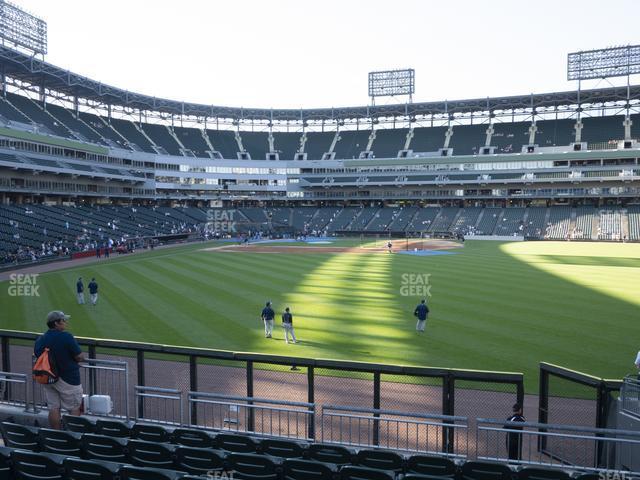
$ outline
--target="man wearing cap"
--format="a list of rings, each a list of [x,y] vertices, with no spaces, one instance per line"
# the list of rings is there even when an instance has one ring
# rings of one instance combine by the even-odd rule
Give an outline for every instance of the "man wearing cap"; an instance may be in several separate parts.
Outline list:
[[[84,285],[82,279],[82,277],[79,277],[76,285],[77,295],[77,303],[81,305],[85,303],[84,294]]]
[[[261,317],[264,323],[265,333],[265,338],[272,338],[272,334],[275,314],[274,310],[271,307],[271,303],[272,302],[268,301],[263,309],[261,313]]]
[[[95,280],[95,278],[92,278],[91,281],[88,286],[90,294],[90,298],[92,305],[96,305],[98,297],[98,285]]]
[[[422,299],[421,303],[417,305],[414,311],[414,316],[417,317],[416,330],[419,333],[424,333],[426,321],[428,316],[429,310],[426,304],[426,299]]]
[[[48,330],[35,341],[34,354],[38,358],[47,347],[49,349],[58,373],[58,380],[53,384],[43,385],[49,412],[48,416],[50,427],[56,429],[61,429],[61,409],[65,409],[72,415],[80,415],[83,394],[78,363],[84,361],[84,355],[73,335],[66,331],[70,316],[61,311],[52,311],[47,316],[47,324]]]
[[[517,432],[507,433],[506,440],[506,446],[508,454],[508,458],[511,460],[521,460],[522,450],[522,433],[520,433],[524,428],[520,426],[506,425],[503,428],[510,430],[514,430]],[[526,422],[526,421],[523,415],[523,406],[519,403],[514,404],[512,409],[513,413],[507,420],[507,422]]]
[[[282,315],[282,324],[285,331],[285,341],[288,345],[289,341],[289,335],[291,335],[293,344],[297,343],[293,326],[292,315],[290,312],[290,308],[286,306],[285,311]]]

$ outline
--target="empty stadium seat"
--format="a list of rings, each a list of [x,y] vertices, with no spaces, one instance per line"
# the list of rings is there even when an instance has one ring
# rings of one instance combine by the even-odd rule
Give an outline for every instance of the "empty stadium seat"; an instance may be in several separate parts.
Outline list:
[[[368,449],[364,449],[357,452],[356,456],[353,462],[356,465],[363,466],[375,469],[391,471],[398,473],[402,471],[404,467],[404,460],[402,456],[394,452],[384,450]]]
[[[137,439],[147,441],[153,441],[163,443],[169,443],[172,439],[172,433],[163,427],[158,425],[152,425],[136,423],[131,427],[131,436]]]
[[[119,472],[119,476],[121,480],[177,480],[183,477],[185,473],[166,469],[150,468],[127,465],[123,465]]]
[[[395,480],[395,473],[392,471],[379,470],[361,466],[343,466],[340,471],[340,480]]]
[[[69,457],[65,459],[63,463],[65,472],[65,477],[69,480],[114,480],[118,479],[118,472],[122,465],[117,463],[93,460],[87,460]]]
[[[64,457],[57,455],[42,453],[30,452],[22,450],[13,450],[10,455],[13,466],[14,476],[12,477],[20,480],[65,480],[65,474],[63,464]]]
[[[224,470],[225,462],[225,453],[221,451],[208,448],[201,448],[178,446],[174,452],[175,458],[175,465],[176,469],[186,471],[192,474],[205,474],[208,472],[219,472]]]
[[[165,444],[132,439],[127,442],[128,462],[134,465],[153,468],[172,469],[174,465],[173,457],[176,446],[171,444]]]
[[[45,428],[40,428],[38,434],[42,451],[50,453],[74,457],[82,457],[81,442],[81,434],[75,432],[63,431]]]
[[[354,456],[354,451],[342,446],[317,443],[310,445],[307,454],[310,459],[325,463],[330,463],[338,465],[343,465],[350,464]]]
[[[65,429],[75,432],[82,433],[96,433],[96,423],[87,418],[81,416],[63,415],[62,419]]]
[[[278,464],[274,458],[263,455],[240,453],[231,453],[227,458],[227,466],[228,470],[233,471],[235,480],[279,480],[279,471]]]
[[[7,447],[0,447],[0,480],[9,480],[12,478],[11,465],[11,461],[10,457],[11,449]]]
[[[83,434],[81,441],[82,447],[85,454],[85,458],[114,462],[127,463],[128,460],[127,455],[126,440],[117,438],[92,434]]]
[[[486,462],[480,461],[469,461],[462,466],[461,475],[461,480],[512,480],[513,472],[506,464],[500,463]]]
[[[0,428],[5,446],[13,448],[28,450],[36,452],[40,451],[40,446],[37,428],[17,424],[9,422],[2,422]]]
[[[337,474],[338,468],[336,465],[309,460],[293,459],[286,459],[283,464],[283,480],[333,480]]]
[[[260,449],[261,453],[282,458],[302,458],[308,445],[293,441],[288,440],[266,439],[260,443]]]
[[[254,440],[247,436],[239,434],[219,433],[214,440],[214,447],[231,452],[242,453],[256,453],[258,445]]]
[[[172,438],[173,443],[198,448],[210,448],[214,447],[214,437],[206,432],[201,430],[181,428],[177,428],[173,431]]]
[[[106,420],[98,419],[96,422],[96,433],[100,435],[104,435],[113,437],[124,438],[128,438],[132,436],[131,428],[133,424],[129,422],[125,422],[114,420]]]
[[[454,478],[457,472],[456,464],[450,459],[444,457],[432,455],[412,455],[407,461],[406,472],[424,475]]]
[[[518,480],[569,480],[570,476],[565,472],[561,470],[556,469],[544,468],[539,468],[527,467],[519,470],[517,476]]]

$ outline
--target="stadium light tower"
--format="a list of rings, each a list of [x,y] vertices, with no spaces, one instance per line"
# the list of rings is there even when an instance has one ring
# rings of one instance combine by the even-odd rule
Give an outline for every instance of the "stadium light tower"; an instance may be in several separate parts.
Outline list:
[[[412,102],[412,96],[415,92],[415,69],[400,69],[398,70],[393,70],[369,72],[368,77],[368,90],[374,106],[376,97],[386,96],[409,95],[409,102]]]
[[[0,0],[0,39],[3,45],[8,44],[19,49],[24,49],[34,56],[39,54],[43,56],[47,54],[47,24],[42,20],[28,13],[16,6],[3,0]]]
[[[580,100],[581,84],[582,80],[600,79],[627,76],[627,93],[625,131],[625,139],[630,138],[630,76],[640,73],[640,45],[614,47],[569,53],[567,64],[567,79],[571,81],[578,80],[578,107],[580,107]],[[578,121],[580,121],[580,109],[578,109]]]

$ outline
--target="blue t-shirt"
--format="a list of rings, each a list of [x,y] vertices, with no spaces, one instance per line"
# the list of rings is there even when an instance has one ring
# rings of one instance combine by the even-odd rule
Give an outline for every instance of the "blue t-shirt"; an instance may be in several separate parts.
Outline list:
[[[273,320],[275,316],[275,312],[274,311],[271,307],[265,307],[262,311],[261,317],[266,320]]]
[[[92,281],[93,282],[90,282],[88,286],[89,288],[90,294],[96,294],[98,291],[98,287],[97,283]]]
[[[81,353],[81,349],[74,337],[68,332],[50,329],[41,336],[35,341],[34,353],[38,358],[47,346],[52,353],[54,357],[60,378],[67,383],[71,385],[78,385],[81,383],[78,363],[75,361],[75,357]]]
[[[427,315],[429,311],[428,307],[426,306],[427,305],[422,303],[418,305],[414,311],[414,315],[420,320],[422,321],[427,319]]]
[[[83,283],[82,281],[78,281],[77,284],[77,293],[83,293],[84,289]]]

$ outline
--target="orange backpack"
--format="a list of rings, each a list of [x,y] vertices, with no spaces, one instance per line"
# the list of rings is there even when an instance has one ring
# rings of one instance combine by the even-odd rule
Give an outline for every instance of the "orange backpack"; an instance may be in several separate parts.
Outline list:
[[[46,347],[39,357],[36,359],[32,370],[33,378],[37,383],[44,384],[52,384],[58,381],[58,375],[57,370],[53,356],[48,347]]]

